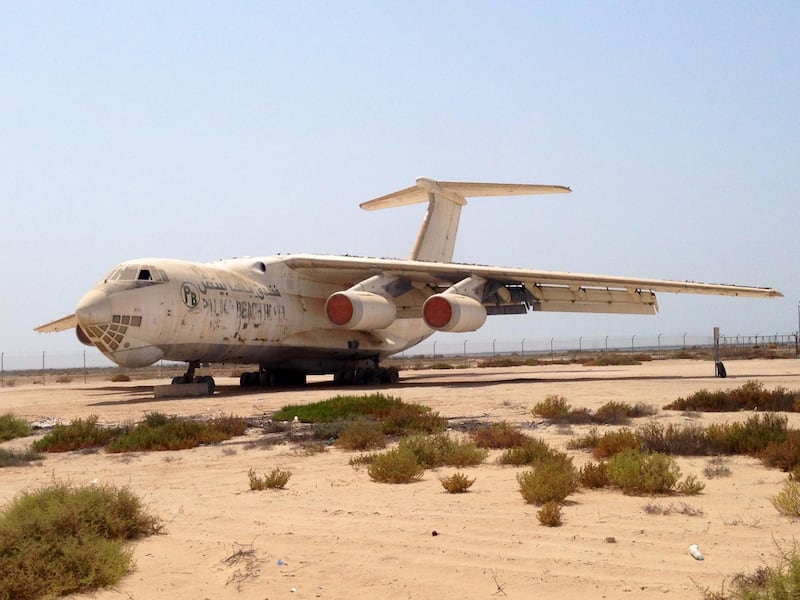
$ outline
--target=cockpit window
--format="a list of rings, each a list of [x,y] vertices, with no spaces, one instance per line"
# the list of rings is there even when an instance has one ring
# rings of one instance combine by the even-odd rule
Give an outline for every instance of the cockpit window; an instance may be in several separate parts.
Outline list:
[[[170,281],[164,271],[149,265],[125,265],[119,267],[114,270],[105,278],[104,282],[117,281],[140,281],[157,282],[161,283]]]

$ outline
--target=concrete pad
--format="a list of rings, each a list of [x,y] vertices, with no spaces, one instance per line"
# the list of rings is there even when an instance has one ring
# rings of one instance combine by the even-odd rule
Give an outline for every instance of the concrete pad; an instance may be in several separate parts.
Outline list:
[[[204,383],[188,383],[186,384],[164,385],[158,385],[153,387],[154,393],[154,398],[191,397],[204,396],[208,396],[208,384]]]

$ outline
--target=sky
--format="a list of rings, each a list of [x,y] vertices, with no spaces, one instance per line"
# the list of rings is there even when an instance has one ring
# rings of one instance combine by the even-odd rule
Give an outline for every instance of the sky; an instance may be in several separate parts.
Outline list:
[[[72,333],[37,334],[33,327],[71,313],[79,298],[119,262],[138,257],[167,257],[201,261],[292,252],[407,258],[424,214],[424,204],[371,213],[360,210],[358,203],[412,185],[416,178],[569,185],[571,195],[471,199],[462,214],[455,261],[504,266],[775,287],[786,297],[774,300],[659,294],[660,314],[654,317],[544,313],[490,318],[482,330],[467,334],[436,334],[440,347],[550,339],[706,335],[717,325],[725,335],[790,334],[798,330],[800,192],[800,4],[793,2],[611,2],[450,2],[192,2],[112,1],[25,2],[0,0],[0,264],[5,281],[0,296],[0,347],[8,367],[13,357],[79,355],[85,350]]]

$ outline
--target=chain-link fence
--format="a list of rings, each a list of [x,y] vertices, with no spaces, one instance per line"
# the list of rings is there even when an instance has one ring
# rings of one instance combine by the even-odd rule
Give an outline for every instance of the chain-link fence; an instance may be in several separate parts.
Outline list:
[[[488,339],[469,334],[453,335],[451,341],[438,339],[428,340],[403,353],[400,357],[438,357],[537,356],[554,358],[563,355],[578,356],[601,352],[622,352],[678,355],[683,351],[714,348],[714,337],[684,333],[667,335],[595,336],[507,339]],[[90,369],[109,368],[117,366],[93,348],[88,348],[81,353],[39,353],[17,354],[10,352],[0,352],[0,385],[4,385],[9,375],[16,373],[39,375],[41,383],[47,383],[47,374],[62,371],[85,372]],[[800,355],[797,332],[765,335],[724,335],[720,337],[721,358],[751,355],[756,351],[778,353],[782,356]]]

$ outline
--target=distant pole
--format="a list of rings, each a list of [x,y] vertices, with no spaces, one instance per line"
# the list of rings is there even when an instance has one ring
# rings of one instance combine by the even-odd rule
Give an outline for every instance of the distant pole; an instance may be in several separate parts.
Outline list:
[[[493,356],[496,356],[496,351],[495,347],[496,343],[496,339],[497,338],[493,339],[492,344],[493,352]]]
[[[84,348],[83,353],[83,365],[84,379],[84,383],[87,383],[87,377],[86,356],[86,351]]]
[[[658,335],[658,343],[657,341],[658,347],[658,351],[660,354],[661,350],[661,338],[662,334],[660,332]]]
[[[42,354],[42,383],[44,386],[45,382],[45,355],[45,351],[43,351]]]
[[[551,362],[554,358],[554,353],[553,348],[554,338],[551,338],[550,343],[550,348]]]
[[[800,302],[798,302],[798,329],[797,333],[795,337],[796,347],[796,356],[800,356]]]
[[[582,357],[582,336],[580,336],[579,339],[579,361]]]
[[[4,387],[4,352],[3,352],[1,353],[0,354],[0,387]]]
[[[525,338],[523,338],[521,344],[521,354],[524,358],[525,348]],[[798,307],[799,317],[800,315],[800,304]]]
[[[683,344],[682,346],[684,350],[686,347],[686,337],[687,333],[684,333],[683,336]]]
[[[605,353],[608,353],[608,335],[606,335],[605,338]]]
[[[466,338],[464,341],[464,347],[463,352],[465,364],[466,364],[467,360],[467,344],[468,340]]]
[[[433,344],[433,358],[435,362],[436,356],[436,341],[434,341]]]
[[[631,339],[631,347],[632,353],[635,353],[635,345],[634,341],[636,336],[634,334]]]

